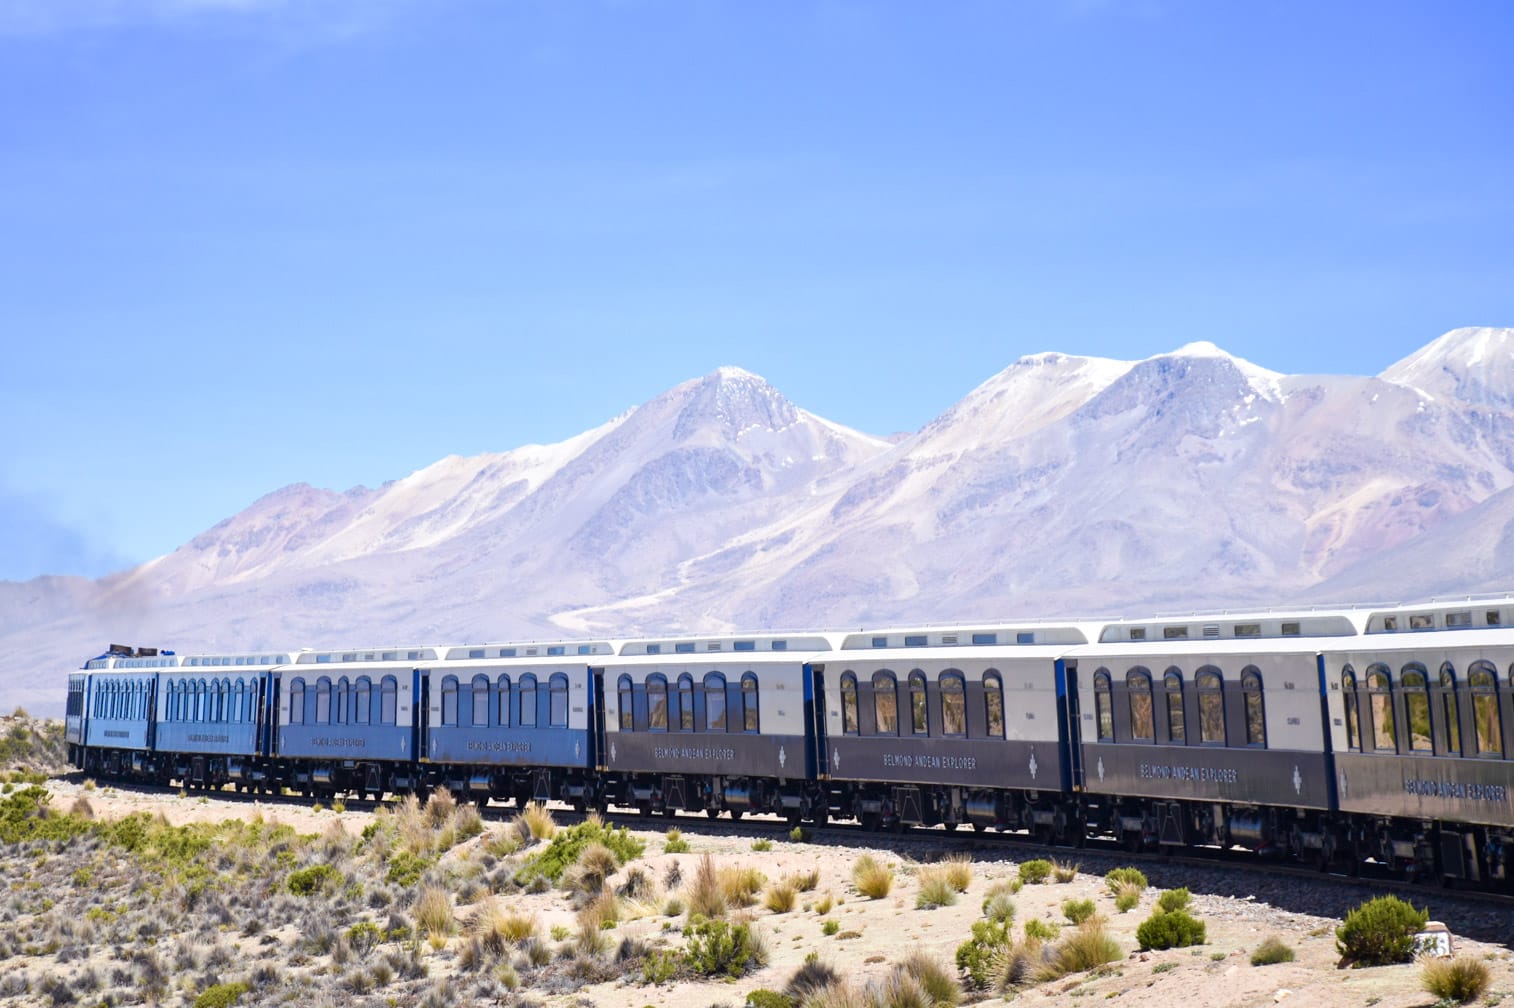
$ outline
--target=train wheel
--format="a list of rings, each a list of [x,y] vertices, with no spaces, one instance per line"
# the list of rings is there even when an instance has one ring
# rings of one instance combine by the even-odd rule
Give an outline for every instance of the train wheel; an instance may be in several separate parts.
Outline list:
[[[714,807],[710,807],[705,810],[708,818],[713,819],[718,819],[722,811],[719,809]]]
[[[987,827],[987,823],[980,821],[974,821],[972,825],[975,832],[979,832],[980,833],[986,831]]]
[[[870,832],[876,832],[880,829],[881,823],[881,814],[874,812],[864,812],[861,818],[861,823],[863,830]]]

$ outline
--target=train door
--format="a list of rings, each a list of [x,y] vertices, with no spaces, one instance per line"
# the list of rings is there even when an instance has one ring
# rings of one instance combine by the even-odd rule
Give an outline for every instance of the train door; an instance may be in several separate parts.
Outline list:
[[[608,768],[602,764],[602,754],[607,751],[607,741],[605,737],[604,692],[604,668],[592,668],[590,685],[591,691],[590,703],[591,715],[589,726],[589,741],[590,751],[585,765],[604,771]]]
[[[430,701],[430,670],[417,669],[413,671],[415,685],[414,694],[416,701],[412,709],[412,736],[415,758],[420,762],[429,762],[429,729],[431,720]]]
[[[1061,722],[1059,733],[1061,743],[1064,747],[1064,779],[1062,783],[1064,791],[1082,791],[1084,787],[1084,776],[1082,763],[1079,698],[1076,661],[1063,659],[1056,662],[1056,678]]]
[[[809,776],[815,779],[828,779],[830,766],[828,750],[827,723],[825,715],[824,665],[807,666],[805,677],[805,698],[807,733],[813,740],[813,751],[806,754],[807,770]]]

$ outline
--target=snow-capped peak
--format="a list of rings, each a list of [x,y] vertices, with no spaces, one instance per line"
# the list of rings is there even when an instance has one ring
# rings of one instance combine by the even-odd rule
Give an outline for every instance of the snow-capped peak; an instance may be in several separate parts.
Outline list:
[[[1397,362],[1381,373],[1381,379],[1415,388],[1435,397],[1453,398],[1476,404],[1514,409],[1514,328],[1466,327],[1449,331],[1421,349]]]

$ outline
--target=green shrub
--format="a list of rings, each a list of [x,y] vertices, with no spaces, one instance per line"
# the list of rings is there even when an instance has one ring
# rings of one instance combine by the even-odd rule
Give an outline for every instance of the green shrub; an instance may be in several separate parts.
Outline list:
[[[1034,918],[1024,921],[1024,933],[1027,940],[1048,941],[1055,940],[1060,934],[1061,930],[1060,926],[1052,922],[1042,920],[1038,918]]]
[[[1020,864],[1018,868],[1018,874],[1021,881],[1026,884],[1039,884],[1044,883],[1053,871],[1053,864],[1047,859],[1034,859]]]
[[[767,852],[772,850],[773,846],[772,841],[767,838],[759,838],[751,842],[751,849],[755,852]]]
[[[787,995],[780,992],[760,988],[748,993],[745,1003],[745,1008],[794,1008],[795,1004],[794,1000]]]
[[[834,919],[827,919],[822,922],[822,933],[828,936],[837,934],[840,929],[840,922]]]
[[[431,866],[434,860],[403,849],[393,853],[389,858],[385,881],[391,884],[406,887],[414,886]]]
[[[1277,937],[1273,936],[1264,940],[1251,955],[1250,961],[1253,966],[1261,966],[1295,961],[1296,955],[1294,949]]]
[[[1123,885],[1137,885],[1142,892],[1149,884],[1146,876],[1139,870],[1133,867],[1121,867],[1112,870],[1105,875],[1106,883],[1112,893],[1118,893]]]
[[[643,961],[642,970],[642,981],[646,984],[661,984],[670,981],[677,974],[679,958],[672,950],[661,949],[647,954]]]
[[[673,828],[666,831],[664,845],[664,853],[687,853],[690,849],[689,843],[682,835],[681,830]]]
[[[700,921],[684,929],[689,941],[683,960],[693,972],[706,976],[725,976],[736,978],[767,963],[767,950],[746,923],[731,925],[722,919]]]
[[[1074,925],[1080,925],[1095,914],[1095,904],[1090,898],[1080,900],[1068,900],[1063,902],[1062,909],[1064,916]]]
[[[955,955],[955,962],[966,983],[974,989],[987,990],[992,984],[996,973],[995,963],[998,958],[1012,943],[1008,921],[980,920],[972,924],[972,938],[958,946]]]
[[[1125,913],[1134,908],[1139,904],[1143,890],[1134,884],[1123,884],[1115,893],[1115,904],[1118,912]]]
[[[547,847],[539,853],[527,859],[516,875],[517,882],[527,881],[534,875],[544,876],[556,884],[570,865],[576,863],[584,850],[592,844],[599,843],[612,852],[618,864],[623,865],[643,853],[645,844],[623,827],[616,829],[609,827],[597,817],[591,816],[573,827],[556,831]]]
[[[1490,970],[1486,963],[1468,956],[1458,956],[1453,959],[1427,958],[1422,966],[1421,981],[1423,989],[1437,997],[1443,1003],[1466,1004],[1481,997],[1486,992],[1491,980]]]
[[[1344,964],[1354,966],[1372,966],[1411,961],[1414,951],[1414,934],[1424,926],[1428,918],[1427,910],[1417,910],[1410,904],[1393,896],[1382,896],[1369,901],[1351,911],[1337,931],[1337,950],[1341,953]]]
[[[939,865],[921,869],[919,873],[919,889],[916,899],[916,907],[923,909],[955,905],[957,897],[957,891],[952,884],[952,870],[949,866]]]
[[[1163,891],[1157,899],[1157,907],[1163,912],[1188,909],[1191,901],[1191,895],[1188,889],[1186,887]]]
[[[1169,912],[1158,911],[1138,926],[1136,934],[1141,950],[1164,949],[1202,944],[1206,941],[1206,927],[1204,923],[1194,918],[1185,910],[1176,910]]]
[[[330,887],[334,887],[341,878],[340,874],[331,864],[316,864],[290,873],[287,882],[287,887],[291,893],[301,896],[310,896]]]
[[[983,902],[982,907],[983,914],[991,920],[1003,923],[1007,923],[1013,920],[1016,908],[1008,887],[1001,883],[990,888]]]
[[[251,989],[246,982],[219,983],[205,990],[198,995],[193,1003],[193,1008],[228,1008],[235,1003],[240,996]]]

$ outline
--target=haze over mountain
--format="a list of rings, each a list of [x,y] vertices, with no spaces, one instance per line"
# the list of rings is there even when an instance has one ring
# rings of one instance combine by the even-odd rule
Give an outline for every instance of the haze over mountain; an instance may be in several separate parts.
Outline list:
[[[722,367],[563,443],[441,461],[383,486],[339,492],[298,485],[277,489],[170,554],[111,577],[0,582],[0,641],[11,656],[0,702],[55,712],[66,672],[113,640],[198,651],[471,641],[909,623],[1335,601],[1365,602],[1509,588],[1514,558],[1514,329],[1455,329],[1374,377],[1280,375],[1201,342],[1136,363],[1042,352],[1013,362],[917,433],[895,441],[852,431],[798,407],[757,375]]]

